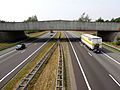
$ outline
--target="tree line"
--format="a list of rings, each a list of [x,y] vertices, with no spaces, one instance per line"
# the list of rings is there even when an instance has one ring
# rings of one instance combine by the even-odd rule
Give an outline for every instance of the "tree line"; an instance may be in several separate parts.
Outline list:
[[[74,20],[76,21],[85,22],[92,22],[92,19],[87,15],[89,14],[83,13],[78,20]],[[111,20],[105,20],[101,17],[94,21],[95,22],[115,22],[119,23],[120,21],[120,17],[116,18],[112,18]],[[38,19],[36,15],[29,17],[25,20],[22,22],[33,22],[38,21]],[[1,23],[10,22],[8,21],[0,20]],[[15,22],[15,21],[14,20],[14,22]]]
[[[94,21],[95,22],[118,22],[116,23],[120,22],[120,17],[116,18],[112,18],[111,20],[105,20],[101,17]],[[88,16],[88,14],[83,13],[79,19],[78,20],[78,21],[83,22],[91,22],[92,19]]]

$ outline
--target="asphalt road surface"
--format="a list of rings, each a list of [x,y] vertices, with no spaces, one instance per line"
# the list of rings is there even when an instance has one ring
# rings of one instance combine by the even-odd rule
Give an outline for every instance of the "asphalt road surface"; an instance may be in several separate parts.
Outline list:
[[[15,74],[28,62],[29,62],[31,57],[34,56],[35,53],[41,48],[42,48],[42,46],[46,44],[48,39],[50,39],[51,36],[52,38],[51,33],[47,33],[47,34],[41,36],[37,39],[33,41],[25,43],[27,46],[27,48],[23,50],[15,50],[15,49],[11,51],[8,51],[10,52],[4,54],[0,56],[0,88],[2,88]],[[54,32],[53,34],[55,34]]]
[[[81,44],[78,38],[76,38],[76,36],[70,33],[66,32],[66,36],[69,40],[69,47],[71,59],[72,61],[73,69],[75,77],[75,81],[77,85],[77,90],[120,90],[120,59],[117,58],[116,54],[111,54],[113,55],[111,58],[110,54],[112,53],[107,51],[109,50],[104,49],[102,53],[97,54],[88,49],[85,45]],[[118,57],[120,56],[118,53]],[[115,58],[115,59],[113,58],[114,56]]]

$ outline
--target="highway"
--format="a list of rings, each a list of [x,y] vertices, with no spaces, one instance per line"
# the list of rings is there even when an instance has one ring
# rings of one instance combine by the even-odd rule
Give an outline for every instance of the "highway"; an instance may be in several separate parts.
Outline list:
[[[69,39],[69,45],[68,43],[71,58],[73,67],[73,71],[75,76],[75,79],[77,90],[120,90],[120,59],[118,57],[120,56],[119,53],[117,58],[117,55],[113,53],[113,54],[108,51],[109,50],[103,49],[103,52],[99,54],[97,54],[89,50],[86,46],[82,44],[76,36],[71,33],[67,32],[64,34],[67,36],[65,37]]]
[[[66,37],[65,40],[69,39],[68,40],[68,45],[70,53],[71,60],[73,68],[73,72],[75,77],[75,81],[77,90],[120,90],[120,54],[116,53],[114,53],[104,48],[103,49],[101,53],[95,53],[90,50],[84,45],[79,41],[79,37],[74,34],[70,32],[66,32],[64,33]],[[19,71],[24,65],[30,61],[31,57],[47,43],[48,39],[52,37],[50,32],[41,36],[37,39],[33,41],[29,42],[25,42],[27,48],[23,50],[17,50],[13,49],[10,51],[1,55],[0,56],[0,89]],[[55,34],[54,32],[53,34]]]
[[[35,53],[39,51],[42,47],[43,46],[47,43],[48,39],[50,39],[52,37],[51,35],[50,37],[51,33],[46,33],[48,34],[45,34],[41,36],[37,39],[33,41],[29,42],[27,42],[25,43],[27,47],[26,49],[22,50],[18,50],[12,49],[14,50],[10,51],[9,52],[4,54],[0,56],[0,88],[2,88],[5,84],[6,83],[22,68],[27,62],[29,62],[31,57],[34,56]],[[53,33],[53,36],[54,36],[55,33]]]

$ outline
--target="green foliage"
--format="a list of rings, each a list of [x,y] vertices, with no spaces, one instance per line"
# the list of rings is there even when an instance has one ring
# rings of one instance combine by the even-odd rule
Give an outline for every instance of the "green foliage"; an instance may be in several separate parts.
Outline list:
[[[23,21],[25,22],[33,22],[38,21],[37,16],[35,15],[31,17],[27,17],[29,18],[26,20]]]
[[[119,17],[115,19],[113,18],[112,17],[111,22],[120,22],[120,17]]]
[[[120,45],[120,37],[116,37],[118,38],[116,39],[117,41],[116,40],[116,45]]]
[[[83,22],[90,22],[91,20],[88,15],[89,14],[85,15],[85,13],[83,13],[79,19],[78,20],[78,21]]]
[[[116,45],[120,45],[120,41],[118,41],[117,40]]]
[[[111,20],[105,20],[100,17],[100,18],[95,21],[98,22],[118,22],[116,23],[120,22],[120,17],[116,18],[112,18]]]
[[[117,41],[120,41],[120,37],[117,37]]]
[[[104,22],[104,18],[103,20],[100,16],[100,18],[95,21],[97,22]]]

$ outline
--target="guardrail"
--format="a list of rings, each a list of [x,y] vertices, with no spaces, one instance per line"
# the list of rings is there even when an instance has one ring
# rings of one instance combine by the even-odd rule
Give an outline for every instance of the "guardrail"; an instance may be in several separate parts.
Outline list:
[[[58,53],[59,51],[59,55],[58,68],[56,80],[56,90],[63,90],[63,66],[64,68],[63,63],[63,56],[62,47],[59,43],[59,49]]]
[[[17,90],[26,90],[30,82],[34,77],[38,71],[42,66],[47,59],[51,56],[58,44],[58,40],[56,43],[52,45],[52,46],[44,55],[36,65],[24,79],[22,79],[22,80],[16,89]]]
[[[116,50],[120,51],[120,49],[114,46],[107,44],[103,42],[103,44],[112,48]]]

